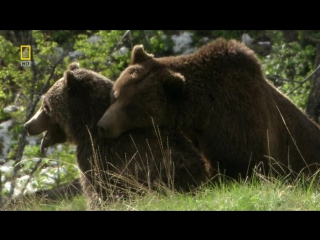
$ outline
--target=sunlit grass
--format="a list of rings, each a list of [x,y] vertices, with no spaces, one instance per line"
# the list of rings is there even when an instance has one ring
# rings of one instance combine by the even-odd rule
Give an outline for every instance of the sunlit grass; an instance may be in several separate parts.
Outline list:
[[[275,179],[271,182],[257,179],[249,182],[231,182],[201,187],[196,193],[179,193],[169,190],[161,194],[155,191],[150,191],[143,196],[133,195],[126,200],[120,199],[110,202],[104,203],[101,210],[124,211],[291,211],[320,210],[320,203],[319,184],[313,185],[312,189],[308,189],[307,181],[302,184],[298,180],[295,185],[289,184],[284,184],[281,180]],[[18,201],[11,205],[3,208],[2,210],[43,211],[73,211],[86,210],[86,199],[82,196],[78,196],[70,200],[48,201],[44,198],[24,198],[23,201]]]
[[[107,194],[106,201],[101,203],[97,209],[107,211],[220,211],[291,211],[320,210],[320,176],[319,171],[314,174],[311,178],[307,178],[302,175],[296,178],[282,177],[265,176],[255,170],[251,179],[246,179],[238,181],[227,181],[222,177],[214,183],[210,182],[193,190],[191,193],[179,193],[175,191],[173,186],[166,188],[164,183],[158,183],[157,187],[160,191],[151,189],[149,180],[145,185],[133,178],[128,178],[123,175],[120,168],[118,173],[102,172],[98,166],[101,160],[97,151],[92,144],[93,150],[93,157],[92,161],[96,163],[92,168],[93,173],[103,181],[103,175],[107,174],[118,181],[122,183],[121,188],[122,194],[116,194],[119,187],[111,182],[104,182],[98,187],[105,188]],[[31,195],[10,200],[3,204],[0,210],[9,211],[77,211],[88,210],[87,200],[83,195],[74,197],[72,200],[68,200],[67,194],[62,194],[59,199],[54,201],[44,196],[40,198]],[[163,146],[160,137],[159,139],[160,146]],[[173,161],[170,156],[170,161]]]

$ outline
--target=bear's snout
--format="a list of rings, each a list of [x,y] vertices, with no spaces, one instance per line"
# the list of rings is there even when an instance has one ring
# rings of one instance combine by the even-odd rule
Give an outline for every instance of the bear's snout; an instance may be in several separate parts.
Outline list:
[[[100,121],[99,121],[97,125],[99,135],[105,137],[103,136],[109,132],[109,128],[103,127],[105,126],[101,124]]]
[[[24,128],[26,129],[29,136],[33,135],[37,135],[38,133],[38,132],[35,125],[33,121],[31,121],[33,120],[29,121],[24,124]]]
[[[24,127],[27,131],[28,133],[28,130],[30,123],[28,122],[27,121],[24,125]]]
[[[105,123],[102,121],[100,121],[97,123],[98,133],[101,137],[112,139],[119,137],[121,133],[120,133],[113,128],[111,129],[110,127],[106,127]]]
[[[24,124],[24,127],[27,131],[29,135],[37,135],[45,131],[47,131],[50,125],[50,117],[40,108],[37,112],[29,121]]]

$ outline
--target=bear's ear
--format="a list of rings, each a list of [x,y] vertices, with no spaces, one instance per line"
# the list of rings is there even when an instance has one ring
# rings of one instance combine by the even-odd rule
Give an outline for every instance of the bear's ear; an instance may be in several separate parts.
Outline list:
[[[72,62],[71,65],[70,63],[67,69],[67,70],[71,70],[72,71],[76,69],[80,69],[80,66],[78,62]]]
[[[69,90],[73,90],[77,85],[77,80],[73,72],[74,71],[68,70],[66,72],[65,70],[64,77],[64,82],[67,87]]]
[[[136,45],[133,49],[132,51],[131,60],[130,64],[132,65],[138,63],[140,63],[149,58],[153,58],[153,54],[149,54],[144,51],[143,45]]]
[[[183,90],[185,85],[185,79],[183,75],[179,73],[174,73],[170,72],[167,76],[163,78],[163,85],[166,91],[170,97],[177,98]]]

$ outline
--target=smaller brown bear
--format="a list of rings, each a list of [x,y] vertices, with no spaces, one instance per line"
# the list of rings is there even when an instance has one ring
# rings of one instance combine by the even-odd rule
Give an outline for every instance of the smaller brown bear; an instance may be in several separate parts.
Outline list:
[[[256,166],[263,166],[264,173],[275,175],[299,174],[304,173],[310,177],[317,172],[320,162],[320,128],[312,121],[285,96],[281,93],[265,79],[259,61],[254,52],[241,43],[234,40],[219,39],[207,44],[192,54],[176,56],[156,58],[151,54],[146,53],[141,45],[135,46],[132,52],[131,63],[121,74],[115,83],[112,92],[116,100],[108,109],[102,118],[98,121],[98,126],[102,128],[101,133],[108,138],[115,138],[129,130],[140,128],[152,128],[152,118],[154,123],[165,128],[184,131],[210,162],[212,167],[230,177],[236,179],[240,176],[244,179],[252,174]]]
[[[162,129],[158,131],[151,129],[137,129],[124,134],[117,139],[111,140],[101,137],[98,133],[97,123],[110,105],[110,93],[113,86],[112,82],[103,76],[87,69],[81,69],[76,63],[72,63],[64,73],[64,77],[59,80],[47,91],[39,111],[24,125],[30,135],[36,135],[46,131],[41,143],[41,152],[44,153],[44,149],[55,144],[68,141],[76,145],[77,163],[81,172],[81,177],[84,191],[87,196],[90,209],[95,209],[98,199],[107,200],[113,190],[122,191],[127,184],[129,188],[137,188],[137,182],[147,187],[158,188],[160,183],[164,183],[169,188],[181,191],[189,191],[208,180],[208,173],[209,165],[197,150],[193,148],[192,143],[179,132],[169,132]],[[117,188],[110,188],[111,184]]]

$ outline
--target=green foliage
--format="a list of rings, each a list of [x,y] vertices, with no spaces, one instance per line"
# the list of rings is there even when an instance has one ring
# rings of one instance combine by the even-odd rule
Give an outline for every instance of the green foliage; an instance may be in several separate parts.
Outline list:
[[[292,81],[283,81],[279,80],[276,84],[278,86],[279,90],[286,94],[290,93],[292,89],[298,86],[300,82],[313,72],[313,60],[315,56],[315,46],[309,44],[303,47],[299,42],[295,42],[286,43],[284,40],[283,35],[281,31],[269,31],[269,34],[274,41],[271,54],[265,58],[261,60],[264,73],[267,75],[277,76],[284,79],[290,80]],[[309,80],[304,85],[293,92],[289,96],[293,101],[296,105],[305,110],[307,96],[309,92],[311,84]]]
[[[23,160],[19,163],[21,167],[18,173],[20,177],[17,182],[17,190],[20,190],[26,186],[29,193],[36,191],[40,189],[47,189],[61,185],[69,182],[79,177],[79,173],[78,169],[76,165],[75,156],[75,152],[74,147],[67,144],[63,144],[60,149],[56,149],[50,154],[46,157],[42,157],[39,146],[37,145],[33,146],[29,145],[26,146],[24,152]],[[2,179],[4,182],[8,180],[9,182],[11,177],[13,166],[12,166],[7,170],[3,172],[4,179]],[[8,189],[4,188],[2,194],[8,194]],[[31,178],[28,183],[27,185],[27,180]]]
[[[150,42],[149,46],[150,48],[150,52],[158,53],[158,54],[163,52],[164,53],[171,50],[173,48],[173,44],[174,44],[171,38],[164,35],[162,31],[154,31],[154,33],[152,37],[150,38],[149,42]]]
[[[79,52],[84,53],[78,59],[80,66],[86,68],[91,69],[104,75],[110,78],[117,76],[122,68],[128,64],[128,55],[123,56],[119,55],[113,55],[115,47],[115,44],[121,40],[121,37],[124,33],[124,31],[118,31],[113,30],[109,31],[100,31],[91,37],[90,42],[87,35],[80,35],[78,40],[75,43],[75,47]]]
[[[13,44],[5,39],[0,35],[0,82],[2,87],[0,91],[0,107],[2,108],[9,104],[12,97],[12,87],[10,86],[17,84],[13,79],[15,79],[20,76],[19,73],[18,68],[18,64],[20,64],[19,59],[19,48],[14,46],[13,45]]]
[[[1,109],[0,110],[0,122],[7,120],[10,118],[10,114],[4,111],[3,112],[3,108]],[[1,89],[0,91],[0,102],[1,100]]]
[[[75,151],[75,147],[68,144],[63,144],[62,146],[61,144],[61,149],[55,151],[47,158],[51,161],[51,165],[58,169],[60,168],[64,171],[57,172],[57,174],[60,174],[59,178],[59,184],[69,182],[79,177],[79,171],[76,162]]]
[[[12,61],[18,62],[19,60],[19,48],[14,46],[13,45],[10,41],[8,41],[3,37],[0,34],[0,50],[1,62],[2,60],[3,64],[7,64],[12,63]]]
[[[40,182],[45,180],[48,176],[51,176],[53,184],[61,184],[69,182],[73,180],[79,176],[78,167],[77,169],[76,163],[74,146],[68,144],[64,144],[59,148],[55,148],[55,150],[45,158],[42,158],[42,164],[39,168],[35,174],[35,178],[40,177]],[[36,155],[29,154],[30,157],[35,156],[41,156],[40,152],[36,151]],[[27,172],[30,167],[27,166],[25,169]],[[28,149],[26,149],[26,155],[28,155]],[[39,149],[39,147],[37,146],[34,148]],[[42,186],[46,184],[41,183]]]
[[[85,68],[91,69],[104,75],[111,79],[116,79],[124,69],[129,65],[132,47],[137,44],[143,44],[146,51],[162,55],[171,48],[173,44],[172,40],[164,35],[162,31],[156,30],[146,30],[142,31],[134,30],[115,30],[103,30],[96,33],[89,38],[87,35],[79,35],[74,47],[78,51],[82,53],[78,58],[80,65]]]
[[[240,32],[242,31],[236,30],[214,30],[214,35],[216,38],[220,37],[228,39],[239,39],[242,33]]]

